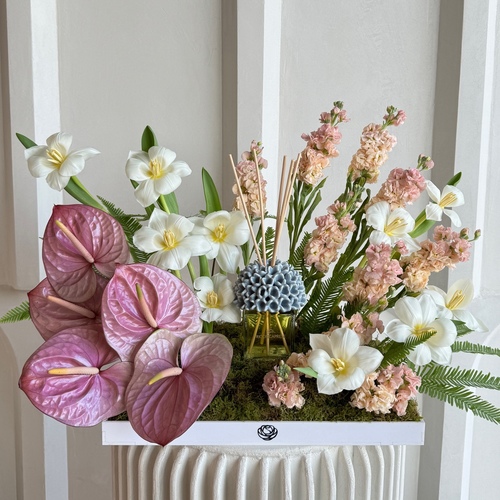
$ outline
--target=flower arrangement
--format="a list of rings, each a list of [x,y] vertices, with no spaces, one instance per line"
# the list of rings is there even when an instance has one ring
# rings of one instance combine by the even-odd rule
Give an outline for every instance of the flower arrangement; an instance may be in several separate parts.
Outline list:
[[[437,225],[445,214],[457,228],[461,221],[453,208],[463,205],[464,198],[457,186],[461,174],[455,175],[441,191],[422,174],[435,166],[430,157],[421,154],[414,169],[394,168],[373,197],[370,190],[397,141],[388,128],[403,125],[406,113],[389,106],[381,124],[370,124],[363,129],[360,145],[349,164],[345,189],[323,214],[315,217],[315,229],[308,231],[326,181],[322,174],[332,158],[339,156],[340,126],[349,120],[341,102],[335,102],[331,111],[320,114],[320,128],[302,136],[307,146],[289,166],[284,158],[276,215],[266,212],[267,186],[261,171],[268,167],[261,144],[253,141],[238,163],[231,162],[235,178],[233,211],[224,211],[210,173],[201,170],[206,208],[191,219],[181,216],[175,192],[192,169],[169,149],[159,146],[152,130],[147,126],[142,137],[142,151],[131,151],[124,167],[144,215],[128,215],[106,199],[92,196],[77,177],[86,162],[99,152],[91,148],[71,151],[72,136],[64,133],[53,134],[42,147],[18,133],[32,176],[45,178],[52,188],[69,192],[80,204],[55,206],[43,237],[43,262],[47,277],[28,294],[28,301],[4,315],[0,323],[30,318],[46,342],[26,361],[19,385],[37,409],[68,425],[90,426],[126,411],[134,429],[143,439],[166,445],[187,430],[211,403],[231,370],[233,346],[223,333],[212,333],[224,323],[242,324],[241,311],[254,316],[241,360],[260,369],[259,392],[267,396],[269,405],[300,416],[309,403],[304,394],[315,392],[323,398],[339,398],[356,412],[403,417],[418,392],[429,394],[500,424],[500,410],[473,393],[475,387],[500,390],[500,379],[480,372],[450,366],[453,351],[500,356],[500,350],[461,340],[470,331],[485,331],[484,325],[464,308],[473,298],[472,283],[460,279],[446,292],[429,285],[430,275],[468,260],[472,243],[481,233]],[[426,191],[430,202],[415,219],[406,209]],[[278,246],[285,227],[290,247],[286,261],[278,258]],[[282,318],[290,312],[292,316],[285,327]],[[191,282],[180,279],[186,268]],[[432,229],[432,239],[422,239]],[[275,340],[280,349],[271,350]]]

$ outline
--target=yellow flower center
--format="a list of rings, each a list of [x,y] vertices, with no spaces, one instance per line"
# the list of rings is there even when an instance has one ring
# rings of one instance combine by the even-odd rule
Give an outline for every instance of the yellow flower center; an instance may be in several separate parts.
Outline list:
[[[207,307],[212,308],[218,308],[219,306],[219,300],[218,295],[217,293],[213,291],[209,291],[206,297],[206,301]]]
[[[335,372],[338,373],[343,371],[346,367],[346,365],[344,361],[338,358],[331,358],[331,363]]]
[[[424,334],[433,332],[435,333],[436,331],[432,328],[426,327],[428,326],[418,324],[417,326],[416,324],[413,330],[413,335],[415,335],[417,337]]]
[[[396,218],[389,223],[389,224],[384,226],[384,231],[388,236],[392,236],[395,231],[407,225],[403,218],[399,218],[401,217],[396,217]]]
[[[65,158],[64,157],[58,150],[54,149],[47,149],[46,151],[48,158],[49,161],[58,169],[59,169]]]
[[[445,305],[448,309],[453,310],[458,309],[465,299],[464,293],[460,290],[457,290],[453,295],[449,302]]]
[[[161,163],[158,159],[154,159],[149,162],[149,171],[150,171],[149,175],[151,179],[155,180],[163,177],[163,171]]]
[[[177,245],[177,241],[174,234],[171,230],[164,230],[163,235],[163,241],[164,249],[168,251],[174,249]]]
[[[457,201],[457,196],[453,193],[448,193],[440,200],[439,205],[442,209],[452,204]]]
[[[213,241],[220,243],[224,242],[227,236],[227,232],[224,224],[220,223],[214,230],[213,233]]]

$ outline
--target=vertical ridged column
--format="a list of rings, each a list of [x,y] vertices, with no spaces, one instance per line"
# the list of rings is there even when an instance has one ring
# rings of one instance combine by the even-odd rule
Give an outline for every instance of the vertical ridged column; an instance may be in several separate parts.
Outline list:
[[[273,498],[288,500],[404,500],[405,446],[281,447],[270,448],[248,447],[184,447],[174,446],[163,448],[155,446],[117,447],[113,454],[115,473],[115,500],[267,500]]]

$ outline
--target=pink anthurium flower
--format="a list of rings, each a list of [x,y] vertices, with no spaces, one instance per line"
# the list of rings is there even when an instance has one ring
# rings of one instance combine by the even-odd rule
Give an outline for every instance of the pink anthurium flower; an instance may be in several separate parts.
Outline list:
[[[197,298],[187,285],[169,272],[147,264],[132,264],[118,267],[103,295],[102,316],[104,331],[108,342],[118,353],[123,360],[131,360],[142,342],[157,329],[164,328],[169,330],[181,340],[191,333],[201,331],[202,323],[200,319],[201,309]]]
[[[65,424],[73,426],[92,426],[125,410],[124,399],[125,390],[132,374],[132,362],[118,362],[105,369],[101,369],[119,358],[107,343],[99,325],[89,325],[84,327],[70,328],[55,335],[43,344],[27,361],[23,369],[19,383],[20,388],[24,391],[34,406],[43,413]]]
[[[126,405],[129,418],[134,429],[142,438],[164,446],[183,434],[198,418],[220,389],[230,369],[232,357],[232,346],[225,336],[218,334],[205,334],[197,333],[187,336],[180,345],[175,335],[167,330],[158,330],[146,340],[138,352],[134,364],[134,374],[126,393]],[[180,348],[180,367],[178,362],[179,356]]]
[[[97,283],[97,272],[109,278],[113,275],[116,265],[126,263],[131,259],[127,243],[123,230],[118,222],[103,211],[85,205],[56,205],[46,228],[43,240],[42,256],[47,278],[57,294],[62,298],[71,302],[83,302],[88,300],[95,294]]]
[[[36,328],[44,339],[47,340],[55,334],[68,328],[100,323],[101,304],[103,292],[109,280],[97,275],[96,278],[96,290],[93,296],[86,301],[75,304],[60,298],[46,278],[36,287],[28,293],[30,316]]]

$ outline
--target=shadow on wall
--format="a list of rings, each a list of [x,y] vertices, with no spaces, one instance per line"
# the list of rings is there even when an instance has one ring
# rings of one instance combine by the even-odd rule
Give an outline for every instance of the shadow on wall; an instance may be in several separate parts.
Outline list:
[[[14,353],[9,341],[3,331],[0,328],[0,476],[1,494],[2,498],[16,498],[16,465],[17,461],[16,442],[16,421],[20,421],[16,416],[18,405],[17,382],[17,368]]]

